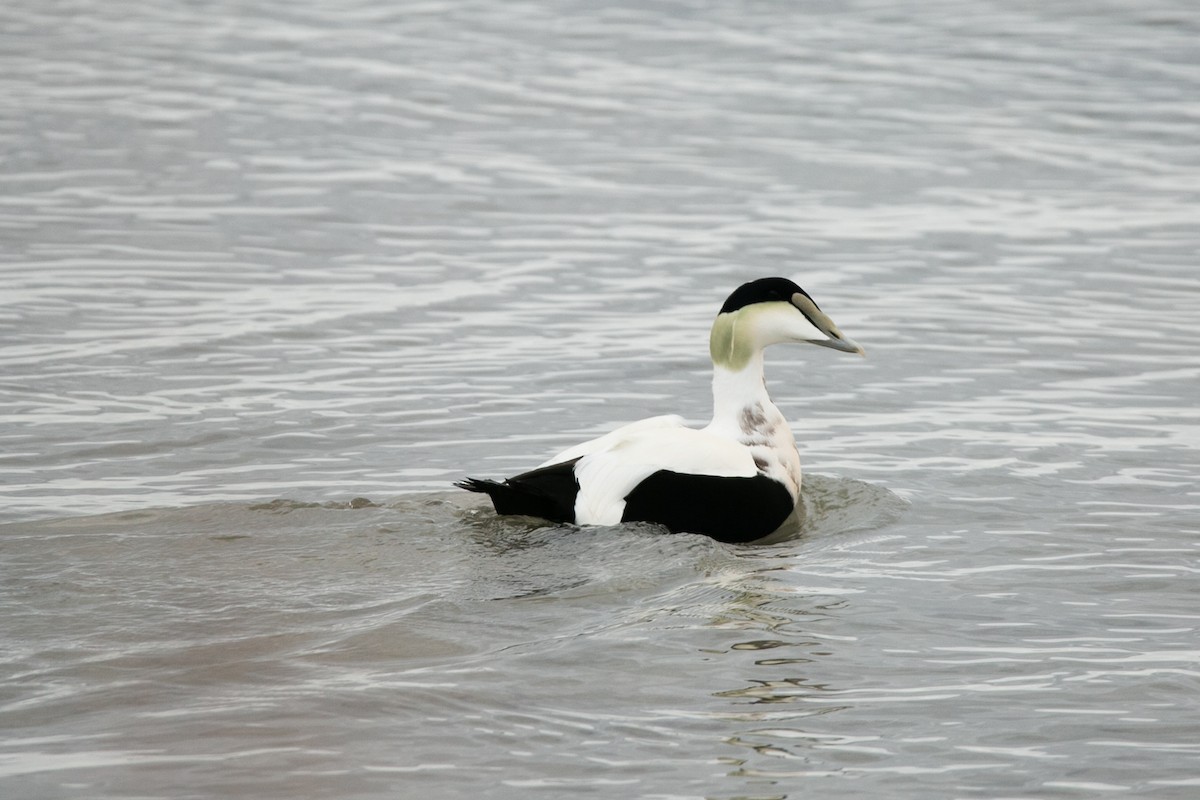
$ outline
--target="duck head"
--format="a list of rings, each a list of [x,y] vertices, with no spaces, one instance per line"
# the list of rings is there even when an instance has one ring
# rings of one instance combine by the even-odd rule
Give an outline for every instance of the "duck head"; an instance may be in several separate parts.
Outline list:
[[[813,344],[849,353],[865,355],[862,347],[845,335],[800,286],[785,277],[759,279],[741,285],[726,300],[714,322],[710,336],[710,354],[715,365],[736,371],[741,369],[768,345],[784,342]]]

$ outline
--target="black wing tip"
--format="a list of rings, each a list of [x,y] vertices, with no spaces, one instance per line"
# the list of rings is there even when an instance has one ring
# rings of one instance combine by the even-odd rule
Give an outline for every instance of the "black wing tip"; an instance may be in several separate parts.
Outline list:
[[[502,485],[497,482],[492,480],[471,478],[467,477],[462,480],[454,482],[453,486],[467,491],[481,493],[489,493],[489,490]]]
[[[537,517],[557,522],[573,522],[575,502],[579,487],[572,468],[578,459],[535,469],[503,481],[472,478],[466,478],[453,484],[460,489],[489,495],[496,512],[503,515],[520,515]]]

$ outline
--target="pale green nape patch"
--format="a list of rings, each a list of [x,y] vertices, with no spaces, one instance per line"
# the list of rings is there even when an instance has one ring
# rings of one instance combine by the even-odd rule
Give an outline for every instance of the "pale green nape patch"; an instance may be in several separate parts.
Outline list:
[[[780,306],[790,305],[782,302],[768,302],[749,305],[732,312],[718,314],[710,333],[710,356],[715,365],[734,371],[739,371],[745,367],[761,346],[752,332],[754,318],[765,313],[778,313]]]
[[[744,368],[752,355],[751,348],[745,343],[745,337],[737,337],[737,323],[742,310],[719,314],[713,324],[710,334],[710,354],[713,364],[735,371]]]

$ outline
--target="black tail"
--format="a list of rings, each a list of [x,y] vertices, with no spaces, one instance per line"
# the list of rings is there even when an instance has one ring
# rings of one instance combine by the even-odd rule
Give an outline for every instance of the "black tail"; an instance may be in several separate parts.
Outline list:
[[[574,466],[577,459],[536,469],[501,482],[484,479],[467,478],[454,484],[458,488],[489,495],[497,513],[533,516],[557,522],[575,522],[574,506],[579,487],[574,474]]]

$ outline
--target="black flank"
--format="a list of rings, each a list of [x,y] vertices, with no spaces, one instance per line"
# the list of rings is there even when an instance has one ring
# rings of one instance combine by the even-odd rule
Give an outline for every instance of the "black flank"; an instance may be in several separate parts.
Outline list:
[[[627,497],[622,521],[645,521],[663,524],[673,532],[687,532],[703,534],[723,542],[738,543],[753,541],[769,535],[780,527],[794,508],[795,500],[782,484],[761,474],[753,477],[727,477],[685,474],[661,469],[636,486]]]

